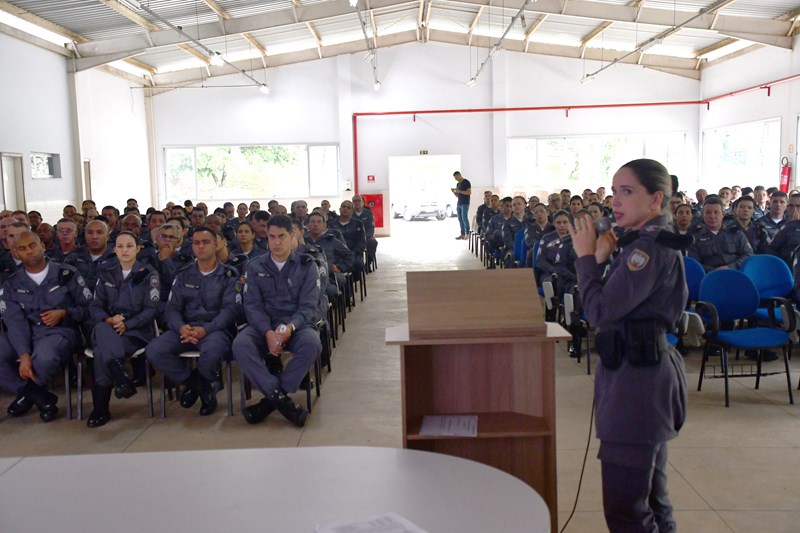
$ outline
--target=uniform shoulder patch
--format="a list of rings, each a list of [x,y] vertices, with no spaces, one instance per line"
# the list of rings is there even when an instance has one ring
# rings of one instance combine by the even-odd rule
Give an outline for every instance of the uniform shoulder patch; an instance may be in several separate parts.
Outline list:
[[[628,257],[627,262],[627,266],[630,271],[639,271],[645,268],[649,261],[651,257],[647,253],[636,247]]]

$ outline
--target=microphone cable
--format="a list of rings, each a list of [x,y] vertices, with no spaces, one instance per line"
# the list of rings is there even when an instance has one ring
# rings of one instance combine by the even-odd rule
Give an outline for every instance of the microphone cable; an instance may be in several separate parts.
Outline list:
[[[563,526],[558,533],[563,533],[573,517],[576,511],[584,475],[587,458],[592,436],[592,431],[595,406],[594,396],[590,414],[589,431],[582,465],[575,500],[571,512]]]

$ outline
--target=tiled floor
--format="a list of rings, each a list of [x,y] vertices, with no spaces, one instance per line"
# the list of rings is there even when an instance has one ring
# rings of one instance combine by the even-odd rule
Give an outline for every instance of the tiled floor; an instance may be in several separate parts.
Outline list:
[[[394,222],[394,237],[379,240],[379,269],[368,277],[369,297],[348,316],[347,331],[337,347],[333,361],[333,372],[325,377],[321,398],[317,400],[306,429],[295,429],[274,413],[262,426],[248,426],[240,416],[225,417],[224,393],[220,394],[220,412],[205,419],[170,402],[166,420],[147,418],[143,391],[129,401],[112,400],[113,420],[103,428],[88,430],[83,422],[61,418],[45,426],[35,415],[17,419],[0,419],[0,456],[19,456],[169,450],[336,445],[401,446],[399,350],[384,345],[384,328],[406,321],[405,271],[480,268],[480,264],[468,251],[466,242],[452,240],[458,231],[455,219],[444,221]],[[670,490],[680,530],[692,532],[800,532],[800,493],[796,482],[800,464],[800,406],[788,406],[785,377],[766,377],[757,392],[752,378],[731,381],[731,408],[724,408],[722,381],[705,381],[702,392],[696,391],[700,353],[693,352],[686,360],[690,392],[689,419],[679,437],[670,444]],[[593,382],[560,346],[557,358],[557,397],[559,520],[562,525],[572,509],[588,435]],[[591,533],[604,530],[600,484],[600,466],[595,456],[598,441],[592,438],[577,510],[566,531]],[[487,297],[486,310],[502,304]],[[3,395],[0,400],[3,409],[12,398]],[[238,385],[234,383],[235,399],[238,395]]]

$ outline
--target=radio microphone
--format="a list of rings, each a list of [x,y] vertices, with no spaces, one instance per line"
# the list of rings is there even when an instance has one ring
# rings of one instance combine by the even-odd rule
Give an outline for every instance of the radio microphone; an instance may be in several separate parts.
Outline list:
[[[612,230],[612,225],[611,220],[604,216],[594,221],[594,226],[597,234],[600,235],[608,232]]]

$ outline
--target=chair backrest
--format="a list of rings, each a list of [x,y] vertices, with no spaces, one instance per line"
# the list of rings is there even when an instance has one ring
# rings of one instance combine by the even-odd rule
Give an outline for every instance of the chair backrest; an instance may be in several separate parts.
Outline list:
[[[524,228],[517,231],[515,235],[514,242],[514,256],[515,260],[519,262],[524,266],[526,258],[527,252],[527,246],[524,239]]]
[[[758,291],[750,279],[740,271],[728,269],[711,271],[702,280],[699,292],[699,300],[712,303],[716,307],[720,321],[732,321],[751,317],[756,312],[760,300]]]
[[[774,297],[785,297],[792,291],[794,283],[793,276],[787,264],[780,257],[761,254],[748,257],[739,268],[753,283],[757,288],[760,298],[764,299]]]
[[[685,274],[689,295],[689,301],[694,302],[698,300],[701,283],[706,274],[704,269],[700,262],[689,256],[684,256]]]

